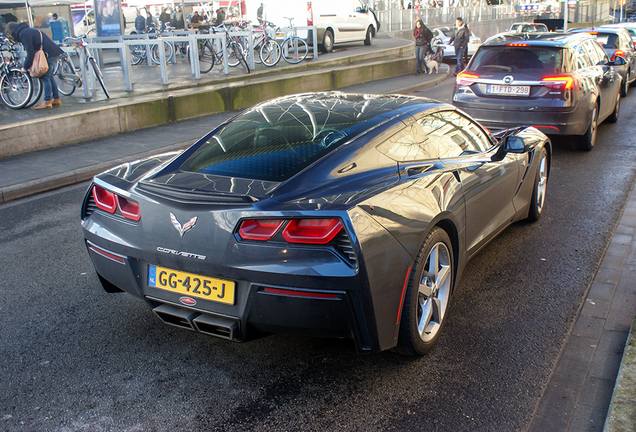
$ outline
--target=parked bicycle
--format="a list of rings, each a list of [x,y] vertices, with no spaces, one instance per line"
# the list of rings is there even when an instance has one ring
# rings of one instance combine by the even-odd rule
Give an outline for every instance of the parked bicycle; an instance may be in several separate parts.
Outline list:
[[[99,83],[103,91],[107,98],[111,98],[104,82],[103,75],[98,65],[89,48],[86,40],[88,33],[77,38],[65,38],[64,43],[70,44],[78,54],[82,51],[86,59],[87,68],[87,72],[91,73],[90,69]],[[81,86],[81,79],[79,82],[79,86]]]
[[[59,57],[54,68],[53,74],[57,82],[59,92],[64,96],[68,96],[72,95],[77,87],[81,87],[83,84],[81,76],[77,73],[79,72],[70,59],[68,53],[65,53]]]
[[[166,63],[172,61],[174,54],[174,46],[170,43],[164,43],[160,44],[155,44],[150,47],[146,44],[134,45],[130,45],[131,61],[132,65],[138,65],[147,60],[148,52],[150,52],[150,59],[154,64],[159,65],[160,61],[159,46],[163,45],[164,54]],[[151,27],[148,31],[149,39],[156,39],[161,37],[161,33],[156,31],[155,27]],[[171,30],[171,27],[166,26],[166,31]],[[133,32],[130,34],[138,34],[137,32]]]
[[[22,72],[18,57],[16,44],[12,44],[8,39],[3,38],[0,47],[2,57],[0,67],[0,97],[5,105],[12,109],[18,109],[30,106],[37,102],[37,99],[30,105],[33,95],[34,82],[39,83],[39,79],[32,79],[28,73]],[[39,85],[41,95],[41,85]]]
[[[234,67],[240,64],[247,73],[251,72],[245,56],[243,47],[241,45],[231,33],[231,28],[223,24],[216,27],[210,27],[210,31],[214,33],[221,30],[225,31],[226,39],[226,45],[227,61],[229,66]],[[199,53],[200,72],[206,73],[213,68],[216,63],[221,64],[223,60],[223,54],[221,50],[216,50],[210,39],[200,39],[197,45]],[[188,59],[190,59],[189,52],[188,53]]]

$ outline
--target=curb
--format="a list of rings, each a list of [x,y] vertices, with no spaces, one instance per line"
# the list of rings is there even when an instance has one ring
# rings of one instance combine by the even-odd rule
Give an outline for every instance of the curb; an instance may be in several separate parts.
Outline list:
[[[439,76],[432,80],[421,84],[409,86],[402,88],[396,89],[391,93],[402,93],[400,94],[410,93],[428,88],[438,84],[446,79],[450,74],[450,66],[445,63],[440,64],[440,69],[446,69],[446,71],[438,73]]]
[[[133,154],[127,156],[81,168],[68,172],[49,176],[0,188],[0,202],[5,202],[70,185],[79,183],[90,180],[96,175],[109,169],[119,165],[163,153],[185,149],[193,143],[193,140],[183,142],[174,144],[139,153]]]
[[[636,399],[634,399],[634,390],[636,387],[636,318],[631,327],[630,334],[627,339],[621,363],[604,427],[603,432],[613,432],[636,431]]]

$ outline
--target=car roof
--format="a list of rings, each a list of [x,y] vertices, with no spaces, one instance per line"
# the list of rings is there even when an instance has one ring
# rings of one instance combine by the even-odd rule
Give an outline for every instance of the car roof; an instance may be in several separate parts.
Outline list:
[[[592,36],[585,32],[570,33],[556,32],[517,33],[511,32],[504,32],[490,38],[481,46],[505,46],[511,43],[520,43],[527,44],[531,46],[543,46],[566,47],[586,39],[594,39]]]
[[[621,32],[624,32],[628,31],[621,27],[608,27],[603,26],[599,27],[594,27],[580,28],[568,30],[569,32],[574,33],[592,32],[609,33],[617,34]]]

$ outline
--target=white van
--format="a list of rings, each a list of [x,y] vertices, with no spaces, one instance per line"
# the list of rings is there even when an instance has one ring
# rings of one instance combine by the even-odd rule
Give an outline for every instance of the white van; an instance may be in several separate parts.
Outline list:
[[[314,0],[306,2],[302,1],[286,2],[265,2],[265,19],[283,27],[288,26],[289,22],[283,17],[293,17],[295,26],[311,25],[311,19],[317,30],[317,41],[322,52],[331,52],[335,44],[355,42],[362,42],[366,45],[371,45],[373,39],[379,30],[379,24],[373,11],[360,0]],[[308,43],[312,43],[313,37],[310,31],[307,38]]]

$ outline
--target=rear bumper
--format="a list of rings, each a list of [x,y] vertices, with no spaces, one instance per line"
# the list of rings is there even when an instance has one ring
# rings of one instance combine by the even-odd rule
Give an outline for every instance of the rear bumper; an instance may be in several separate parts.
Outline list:
[[[465,112],[476,120],[485,127],[493,131],[502,130],[520,126],[532,126],[538,129],[545,134],[558,135],[583,135],[587,130],[589,121],[585,114],[576,109],[561,109],[536,111],[528,110],[515,110],[508,106],[492,109],[480,107],[476,108],[471,104],[466,104],[454,101],[453,105]]]
[[[313,337],[348,338],[353,339],[358,352],[379,351],[378,341],[370,335],[369,325],[376,326],[368,321],[374,315],[364,311],[362,298],[368,295],[354,288],[368,286],[361,282],[361,276],[339,277],[304,276],[300,278],[290,277],[285,279],[286,285],[266,283],[264,274],[247,271],[230,278],[236,284],[234,304],[225,304],[193,296],[187,296],[190,303],[194,298],[194,304],[183,304],[184,295],[148,285],[150,262],[115,252],[113,247],[100,246],[96,240],[87,240],[86,244],[90,257],[104,287],[109,292],[114,292],[113,286],[145,300],[164,323],[185,329],[239,342],[250,340],[265,332],[297,334]],[[174,262],[168,265],[177,267]]]

